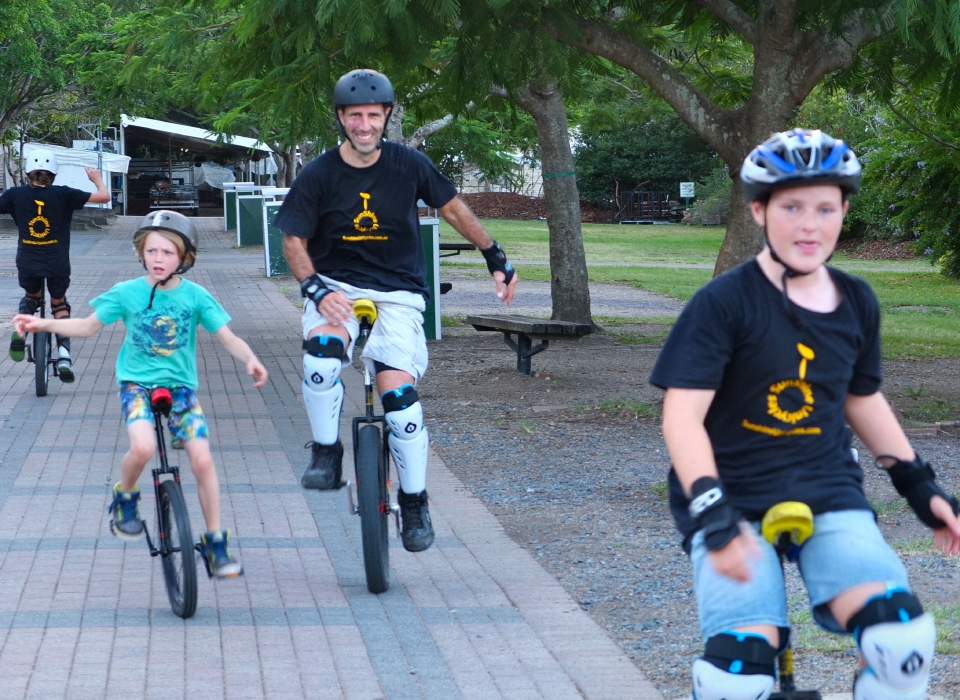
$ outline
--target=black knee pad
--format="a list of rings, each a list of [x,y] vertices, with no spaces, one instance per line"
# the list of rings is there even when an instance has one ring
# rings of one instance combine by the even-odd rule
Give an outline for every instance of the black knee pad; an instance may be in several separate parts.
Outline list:
[[[861,610],[852,616],[846,626],[847,631],[853,634],[858,643],[863,630],[872,625],[880,624],[888,622],[907,622],[922,615],[924,611],[920,602],[914,595],[901,589],[894,589],[884,595],[880,595],[868,601]]]
[[[418,394],[414,387],[409,384],[405,384],[399,388],[385,392],[381,397],[381,402],[385,413],[402,410],[411,406],[419,400]]]
[[[720,669],[730,673],[746,675],[767,675],[774,677],[777,652],[764,637],[750,633],[725,632],[707,639],[703,659]]]
[[[302,349],[314,357],[325,358],[343,359],[345,355],[345,347],[342,339],[337,336],[314,336],[302,342]]]
[[[66,311],[67,315],[66,317],[60,317],[62,318],[66,318],[70,317],[72,309],[71,305],[64,299],[64,301],[60,303],[52,303],[52,311],[55,318],[56,318],[58,313]]]

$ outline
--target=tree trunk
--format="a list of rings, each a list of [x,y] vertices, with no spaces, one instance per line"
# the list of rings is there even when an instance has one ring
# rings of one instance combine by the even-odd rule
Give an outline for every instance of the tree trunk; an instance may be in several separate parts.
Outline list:
[[[763,233],[753,220],[749,205],[745,199],[738,168],[734,173],[726,235],[724,239],[715,265],[714,277],[746,260],[756,255],[764,245]]]
[[[533,116],[536,122],[541,161],[549,238],[552,304],[552,319],[557,320],[593,324],[590,306],[589,282],[582,237],[580,202],[569,138],[567,115],[561,88],[556,81],[543,86],[530,84],[510,97]]]

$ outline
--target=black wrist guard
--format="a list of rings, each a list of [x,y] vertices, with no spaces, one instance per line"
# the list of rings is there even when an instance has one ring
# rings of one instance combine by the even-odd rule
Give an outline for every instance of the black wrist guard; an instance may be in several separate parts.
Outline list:
[[[318,307],[321,300],[324,296],[332,291],[324,283],[318,273],[314,273],[301,282],[301,295],[305,298],[311,299]]]
[[[491,247],[481,251],[487,263],[488,271],[492,274],[497,271],[503,272],[505,276],[504,283],[509,285],[515,274],[514,269],[508,260],[501,246],[495,240]]]
[[[960,514],[960,504],[956,498],[948,495],[935,481],[935,474],[930,464],[924,461],[917,455],[913,461],[907,462],[898,459],[887,470],[894,486],[899,494],[905,498],[921,522],[933,529],[943,528],[946,524],[932,513],[929,502],[933,496],[940,496],[950,504],[955,514]]]
[[[697,520],[698,527],[704,531],[705,543],[709,551],[719,551],[740,534],[739,520],[740,515],[736,508],[728,501],[723,491],[721,481],[712,477],[701,477],[694,482],[691,488],[692,498],[689,507],[689,514]]]

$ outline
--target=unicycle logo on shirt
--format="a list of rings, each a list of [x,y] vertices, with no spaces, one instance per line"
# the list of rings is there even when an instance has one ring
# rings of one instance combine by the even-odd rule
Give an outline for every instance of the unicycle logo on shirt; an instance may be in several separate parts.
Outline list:
[[[767,413],[782,424],[792,426],[809,417],[814,411],[814,397],[812,385],[805,380],[808,362],[815,360],[814,350],[799,342],[796,347],[800,355],[798,378],[784,380],[771,385],[767,397]],[[784,428],[760,425],[744,419],[742,425],[749,430],[779,437],[801,435],[821,435],[821,429],[817,426]],[[800,403],[797,408],[791,409],[785,406],[787,397],[799,397]]]
[[[28,222],[27,227],[30,238],[24,238],[23,243],[33,245],[46,245],[58,243],[57,239],[43,240],[51,233],[51,226],[49,220],[43,216],[42,210],[46,203],[39,200],[33,200],[37,207],[37,215]]]
[[[353,218],[353,227],[362,235],[345,235],[342,237],[344,241],[356,242],[361,241],[386,241],[389,237],[385,235],[372,233],[379,229],[379,221],[375,212],[369,206],[369,201],[371,197],[370,193],[360,192],[360,196],[363,202],[363,209]]]

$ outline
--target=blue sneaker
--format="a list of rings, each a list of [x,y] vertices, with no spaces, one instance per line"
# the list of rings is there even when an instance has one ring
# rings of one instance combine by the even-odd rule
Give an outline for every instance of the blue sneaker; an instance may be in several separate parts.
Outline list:
[[[122,491],[118,481],[113,488],[114,498],[107,511],[113,514],[110,523],[111,532],[116,536],[124,540],[133,541],[139,539],[143,534],[144,530],[143,523],[140,517],[138,506],[140,498],[140,492],[138,488],[130,492]]]
[[[201,535],[201,548],[211,574],[218,578],[233,578],[239,576],[242,572],[242,567],[239,561],[232,556],[228,548],[229,532],[225,530],[207,532]]]

